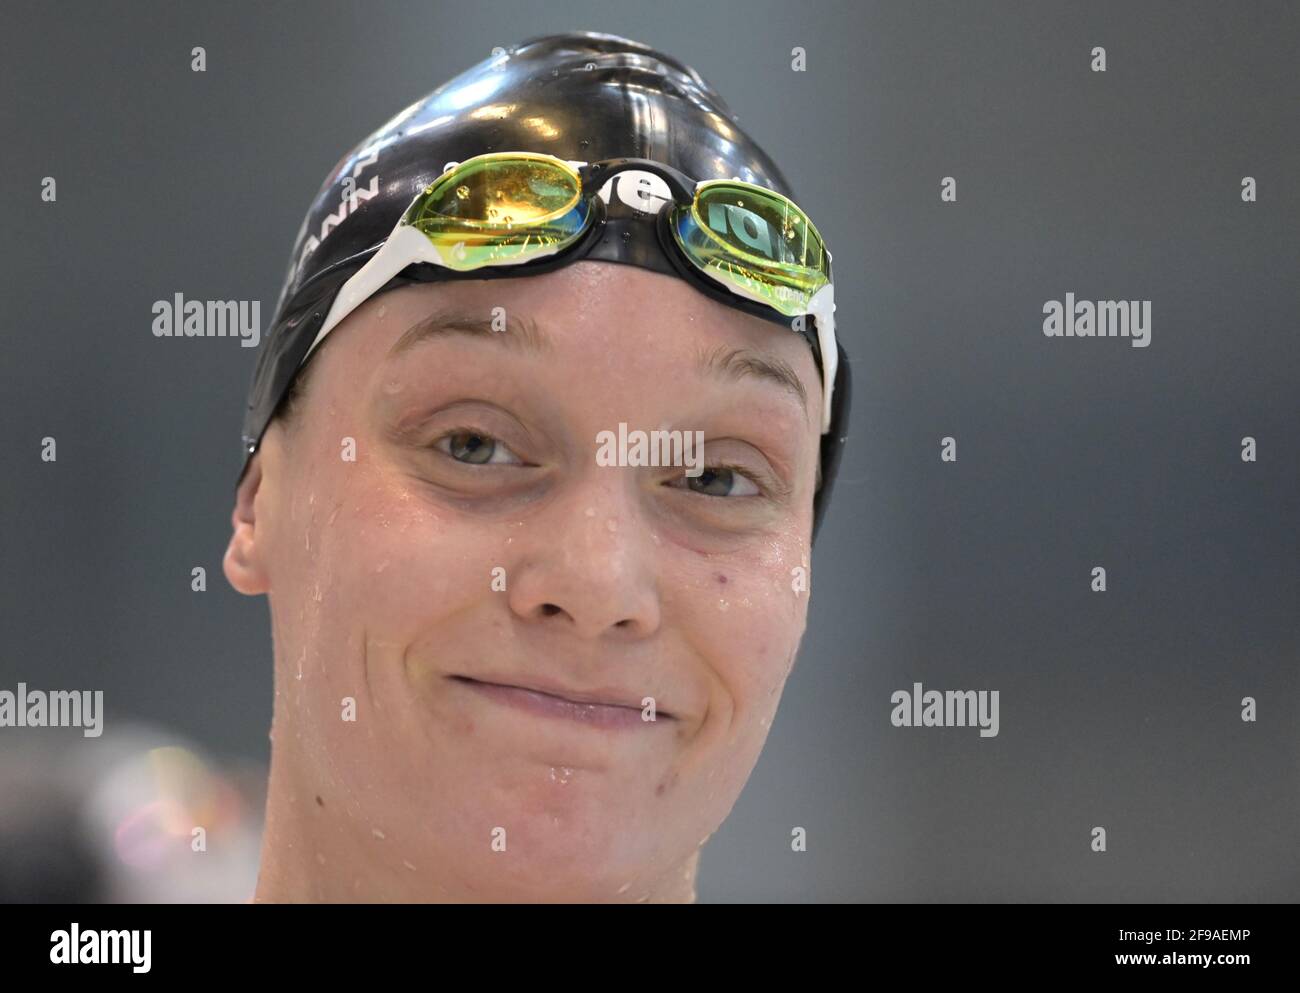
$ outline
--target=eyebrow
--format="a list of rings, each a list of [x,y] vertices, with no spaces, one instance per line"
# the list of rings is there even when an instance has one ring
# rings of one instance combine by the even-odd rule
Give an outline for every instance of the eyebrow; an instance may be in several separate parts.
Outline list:
[[[507,314],[499,331],[493,317],[454,311],[443,311],[426,316],[408,328],[389,350],[389,357],[396,357],[432,339],[445,334],[457,334],[494,339],[509,348],[528,354],[549,354],[555,351],[555,342],[530,318]],[[697,355],[697,369],[703,375],[735,382],[750,378],[775,384],[797,401],[807,421],[807,392],[801,380],[787,362],[775,357],[766,357],[751,350],[720,345],[710,349],[702,348]]]
[[[389,357],[395,357],[435,337],[448,333],[495,338],[507,346],[526,353],[544,354],[554,351],[554,343],[532,320],[507,313],[501,331],[495,325],[494,317],[457,312],[439,312],[427,316],[409,327],[389,350]]]
[[[797,401],[807,422],[808,417],[807,394],[804,385],[792,368],[784,361],[775,357],[764,357],[754,351],[722,345],[710,350],[701,350],[699,368],[701,372],[715,377],[736,381],[751,378],[776,384]]]

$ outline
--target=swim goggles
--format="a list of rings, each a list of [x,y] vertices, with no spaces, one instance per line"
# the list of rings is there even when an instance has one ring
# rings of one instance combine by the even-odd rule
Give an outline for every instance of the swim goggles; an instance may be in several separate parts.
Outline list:
[[[831,255],[809,217],[789,199],[767,188],[735,179],[696,181],[665,164],[642,158],[619,158],[590,163],[564,160],[546,153],[491,152],[448,164],[440,176],[418,193],[378,252],[342,285],[307,355],[350,313],[410,266],[426,264],[459,274],[503,266],[549,267],[578,258],[598,237],[606,213],[600,190],[617,173],[635,169],[661,178],[672,199],[652,208],[661,246],[679,274],[710,295],[748,311],[779,319],[807,336],[804,318],[813,318],[823,377],[822,433],[829,431],[838,358],[835,336]]]

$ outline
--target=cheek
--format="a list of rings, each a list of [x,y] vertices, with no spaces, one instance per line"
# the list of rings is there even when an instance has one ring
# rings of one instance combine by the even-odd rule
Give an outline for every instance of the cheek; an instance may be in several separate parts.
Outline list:
[[[808,599],[806,553],[795,535],[784,535],[765,542],[763,546],[742,556],[718,556],[706,562],[694,589],[688,614],[692,628],[692,641],[701,646],[717,680],[719,691],[728,695],[737,721],[772,717],[780,691],[794,663],[794,657],[806,625]]]
[[[475,530],[454,522],[404,480],[364,464],[320,459],[296,487],[294,505],[282,516],[276,539],[277,572],[272,578],[272,604],[285,667],[285,686],[334,706],[364,681],[367,652],[398,657],[411,644],[490,595],[493,550]]]
[[[386,641],[405,643],[489,594],[491,579],[490,548],[475,531],[433,507],[408,485],[379,480],[347,488],[328,515],[334,519],[321,532],[321,554],[316,566],[323,602],[331,603],[340,617]]]
[[[297,523],[291,578],[278,593],[277,626],[284,634],[280,676],[305,745],[317,749],[321,769],[334,788],[351,790],[358,782],[377,781],[370,763],[383,741],[416,739],[420,730],[407,724],[412,714],[383,705],[409,697],[407,666],[421,654],[416,643],[433,641],[435,654],[454,640],[442,636],[491,596],[491,568],[499,554],[481,535],[433,507],[410,486],[351,465],[340,473],[330,467],[305,494]]]

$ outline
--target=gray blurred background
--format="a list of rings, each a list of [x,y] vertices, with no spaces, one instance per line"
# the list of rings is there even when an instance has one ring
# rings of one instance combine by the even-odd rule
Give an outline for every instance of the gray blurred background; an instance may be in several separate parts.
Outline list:
[[[0,131],[4,146],[0,400],[6,448],[0,540],[0,688],[104,689],[105,735],[0,728],[0,761],[17,785],[0,794],[0,860],[9,866],[9,898],[40,893],[41,864],[72,865],[26,798],[57,779],[88,850],[111,846],[110,869],[164,866],[166,792],[198,762],[222,782],[203,796],[225,812],[228,890],[191,893],[239,900],[251,892],[272,702],[270,630],[265,601],[235,595],[220,574],[239,459],[240,417],[256,353],[232,339],[158,339],[150,332],[155,299],[258,299],[269,323],[296,227],[320,182],[347,148],[408,104],[493,51],[538,34],[584,29],[622,34],[668,51],[701,71],[781,166],[835,254],[839,326],[856,378],[848,451],[815,556],[809,629],[765,752],[732,815],[704,850],[699,890],[702,901],[1272,901],[1300,899],[1300,576],[1298,536],[1300,373],[1300,8],[1293,4],[1161,3],[442,3],[6,3],[0,53]],[[1001,733],[892,727],[890,693],[912,687],[999,690]],[[1152,340],[1045,338],[1042,305],[1069,292],[1081,299],[1151,299]],[[85,810],[111,750],[123,751],[113,801]],[[957,438],[958,462],[940,462],[940,438]],[[1109,592],[1089,590],[1094,565],[1107,567]],[[1259,202],[1241,202],[1241,177],[1256,177]],[[44,436],[58,438],[58,463],[39,460]],[[57,178],[58,203],[40,201],[42,177]],[[790,852],[792,827],[807,828],[808,852]],[[940,202],[942,177],[957,178],[957,203]],[[189,589],[194,565],[208,570],[207,593]],[[792,47],[806,48],[808,72],[790,71]],[[190,71],[193,46],[207,48],[207,72]],[[1242,697],[1258,700],[1258,722],[1241,721]],[[1258,462],[1239,458],[1245,435],[1258,439]],[[119,772],[145,756],[155,779]],[[1089,850],[1095,825],[1109,834],[1104,855]],[[1107,49],[1107,72],[1089,70],[1096,45]]]

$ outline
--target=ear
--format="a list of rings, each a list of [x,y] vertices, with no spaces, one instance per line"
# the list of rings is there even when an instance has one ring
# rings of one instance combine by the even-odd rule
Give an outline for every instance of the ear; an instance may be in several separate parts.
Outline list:
[[[258,451],[237,489],[235,505],[232,514],[232,535],[223,560],[223,569],[226,577],[233,588],[246,595],[257,595],[267,593],[271,586],[263,563],[266,528],[264,523],[259,530],[256,514],[256,498],[262,483],[262,453]]]

